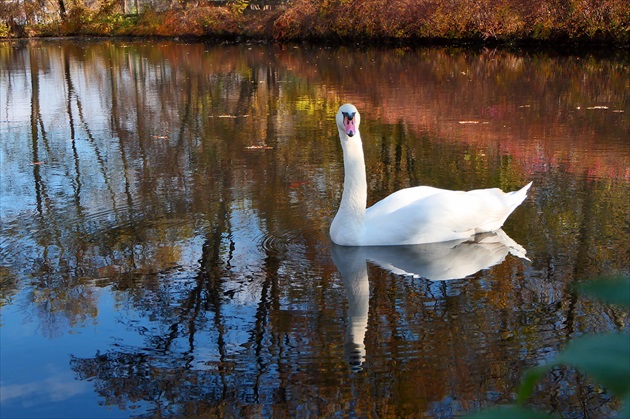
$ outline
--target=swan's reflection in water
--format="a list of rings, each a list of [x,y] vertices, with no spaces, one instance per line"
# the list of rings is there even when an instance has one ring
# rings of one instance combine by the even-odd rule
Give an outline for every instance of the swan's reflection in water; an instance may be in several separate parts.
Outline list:
[[[470,239],[428,244],[397,246],[346,247],[333,244],[331,251],[333,260],[342,277],[348,300],[348,326],[346,334],[345,353],[352,370],[360,371],[366,355],[364,340],[367,329],[370,291],[367,266],[368,261],[395,274],[426,278],[430,280],[441,280],[460,279],[503,262],[508,253],[527,260],[525,249],[499,229],[495,232],[479,234]]]

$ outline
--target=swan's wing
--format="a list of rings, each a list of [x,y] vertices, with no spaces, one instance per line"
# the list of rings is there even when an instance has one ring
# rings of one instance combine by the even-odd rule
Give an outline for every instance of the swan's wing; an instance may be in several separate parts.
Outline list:
[[[497,230],[512,210],[505,203],[504,193],[499,189],[486,189],[466,192],[438,190],[405,205],[399,205],[397,209],[388,213],[382,210],[372,212],[370,207],[366,213],[366,244],[396,244],[427,243],[461,239],[479,232]],[[387,209],[395,207],[391,204]]]
[[[458,196],[454,196],[448,197],[454,201],[446,204],[449,208],[445,208],[445,212],[459,231],[465,231],[472,229],[477,233],[497,230],[502,226],[506,218],[513,210],[506,199],[507,195],[501,190],[497,188],[490,189],[472,190]]]
[[[399,190],[379,201],[367,209],[366,217],[380,217],[398,210],[420,200],[442,192],[449,192],[447,190],[426,186],[418,186]]]

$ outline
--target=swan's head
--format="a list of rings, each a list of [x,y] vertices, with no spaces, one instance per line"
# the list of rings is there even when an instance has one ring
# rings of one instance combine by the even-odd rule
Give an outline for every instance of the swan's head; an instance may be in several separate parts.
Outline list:
[[[336,122],[338,126],[340,133],[345,133],[347,136],[352,137],[357,134],[360,122],[360,115],[357,109],[354,105],[350,104],[345,104],[340,107],[338,112],[336,116]]]

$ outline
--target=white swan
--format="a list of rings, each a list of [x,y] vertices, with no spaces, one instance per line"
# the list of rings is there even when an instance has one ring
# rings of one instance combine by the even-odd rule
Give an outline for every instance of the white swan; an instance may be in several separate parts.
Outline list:
[[[350,246],[395,245],[431,243],[464,239],[471,237],[478,233],[496,231],[501,227],[509,215],[525,198],[531,182],[518,191],[506,193],[497,188],[467,191],[454,191],[425,186],[412,187],[397,191],[367,209],[367,183],[364,157],[359,129],[360,115],[355,106],[346,103],[339,108],[336,119],[343,151],[344,167],[344,187],[339,208],[330,228],[330,235],[333,242],[339,245]]]

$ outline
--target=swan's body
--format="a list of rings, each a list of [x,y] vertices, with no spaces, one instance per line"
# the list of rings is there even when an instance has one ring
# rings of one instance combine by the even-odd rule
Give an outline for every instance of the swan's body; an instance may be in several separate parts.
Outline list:
[[[467,191],[454,191],[425,186],[412,187],[400,190],[367,208],[367,186],[364,155],[359,131],[360,115],[353,105],[346,104],[340,107],[336,117],[344,160],[344,186],[340,206],[330,228],[331,239],[336,244],[350,246],[396,245],[431,243],[464,239],[471,237],[478,233],[498,230],[516,207],[522,203],[532,182],[518,191],[506,193],[497,188]]]

